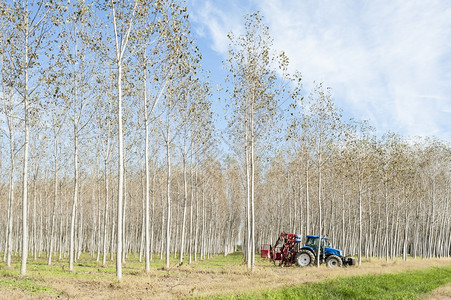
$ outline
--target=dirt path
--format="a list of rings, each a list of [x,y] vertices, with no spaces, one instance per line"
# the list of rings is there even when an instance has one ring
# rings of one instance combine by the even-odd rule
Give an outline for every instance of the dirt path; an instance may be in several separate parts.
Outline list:
[[[447,300],[451,299],[451,284],[449,284],[447,285],[442,287],[435,290],[429,294],[422,298],[425,300]]]
[[[245,266],[223,266],[195,268],[194,266],[185,265],[169,271],[153,270],[149,274],[141,273],[125,276],[120,283],[112,277],[106,275],[91,278],[77,277],[46,277],[39,283],[62,293],[59,297],[48,294],[36,294],[31,297],[20,291],[0,290],[0,298],[17,299],[29,298],[44,299],[178,299],[196,296],[207,296],[222,293],[232,293],[236,294],[256,290],[278,288],[319,281],[329,278],[370,274],[399,273],[400,272],[437,266],[451,265],[451,259],[411,259],[407,261],[397,260],[386,263],[385,260],[374,259],[370,262],[365,262],[359,267],[330,269],[323,266],[319,268],[311,267],[302,269],[295,267],[283,268],[277,267],[264,260],[259,261],[255,271],[251,273],[247,271]],[[450,296],[451,285],[435,291],[430,295],[436,299],[445,299]]]

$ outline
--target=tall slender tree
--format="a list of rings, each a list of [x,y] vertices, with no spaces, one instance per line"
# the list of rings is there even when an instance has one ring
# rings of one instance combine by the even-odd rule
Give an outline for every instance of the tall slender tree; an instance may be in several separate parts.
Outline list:
[[[8,137],[9,147],[10,166],[9,173],[9,189],[8,194],[7,217],[5,248],[4,254],[6,259],[6,263],[7,267],[11,267],[11,261],[13,226],[15,195],[15,166],[17,151],[15,136],[16,121],[15,123],[17,111],[17,100],[14,96],[14,91],[12,74],[7,71],[14,68],[13,52],[14,46],[8,40],[14,37],[14,31],[10,29],[13,24],[11,21],[12,15],[12,11],[2,0],[1,7],[3,12],[0,18],[1,26],[0,39],[3,46],[0,50],[1,86],[2,111],[5,117],[7,128],[5,132]]]
[[[323,170],[332,158],[335,150],[334,143],[340,138],[341,132],[341,113],[335,106],[329,88],[324,88],[322,82],[314,88],[307,101],[303,103],[303,112],[309,120],[306,125],[311,133],[307,142],[307,147],[317,171],[317,193],[318,215],[318,236],[324,235],[323,228]],[[317,256],[319,258],[321,245],[318,245]],[[320,259],[317,260],[317,265],[319,268]]]
[[[278,100],[277,96],[282,92],[278,83],[279,75],[276,70],[286,71],[288,60],[283,52],[279,54],[275,54],[272,49],[272,40],[269,33],[269,29],[263,22],[263,17],[259,13],[255,13],[245,16],[245,34],[235,37],[232,33],[228,35],[230,42],[226,67],[230,73],[228,78],[231,85],[229,90],[231,106],[233,110],[229,123],[232,136],[239,140],[242,147],[243,162],[245,166],[244,173],[246,185],[246,233],[245,240],[247,265],[249,269],[253,270],[255,266],[255,194],[256,150],[258,142],[269,133],[271,124],[277,111]]]
[[[28,186],[30,134],[30,120],[33,103],[37,101],[37,93],[39,86],[39,82],[38,78],[45,67],[40,64],[40,60],[44,54],[44,50],[48,49],[51,41],[50,37],[52,33],[53,23],[58,21],[58,18],[54,15],[56,3],[49,3],[45,1],[37,0],[24,0],[20,1],[13,1],[7,9],[11,11],[10,20],[15,26],[11,27],[10,35],[8,42],[11,46],[9,49],[11,58],[14,63],[14,67],[11,71],[11,83],[17,93],[21,99],[23,104],[23,118],[24,130],[23,153],[22,192],[22,250],[21,275],[26,275],[26,269],[28,253]]]

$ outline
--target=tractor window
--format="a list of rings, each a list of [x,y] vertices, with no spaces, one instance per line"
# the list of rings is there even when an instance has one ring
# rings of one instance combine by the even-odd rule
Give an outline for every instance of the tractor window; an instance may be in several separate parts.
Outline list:
[[[319,246],[318,245],[319,239],[317,238],[313,238],[309,237],[306,242],[306,246],[309,246],[315,249]]]
[[[321,241],[321,247],[330,247],[331,243],[329,239],[327,238],[323,238]]]

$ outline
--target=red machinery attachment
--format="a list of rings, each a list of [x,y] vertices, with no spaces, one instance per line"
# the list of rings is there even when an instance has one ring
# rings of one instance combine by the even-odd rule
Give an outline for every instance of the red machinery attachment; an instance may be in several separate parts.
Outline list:
[[[262,244],[261,247],[261,257],[264,258],[270,258],[271,249],[271,245],[267,244]]]
[[[279,237],[274,246],[270,248],[270,261],[274,261],[275,264],[278,259],[280,261],[278,266],[289,266],[295,263],[295,256],[297,252],[297,245],[301,240],[301,236],[291,233],[286,233],[282,232]]]

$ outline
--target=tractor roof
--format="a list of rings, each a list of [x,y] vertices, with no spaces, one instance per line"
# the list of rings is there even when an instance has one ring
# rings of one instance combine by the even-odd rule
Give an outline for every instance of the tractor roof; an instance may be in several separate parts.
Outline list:
[[[317,235],[308,235],[305,237],[310,238],[319,238],[319,236]],[[326,238],[327,240],[327,236],[322,236],[322,238]]]

